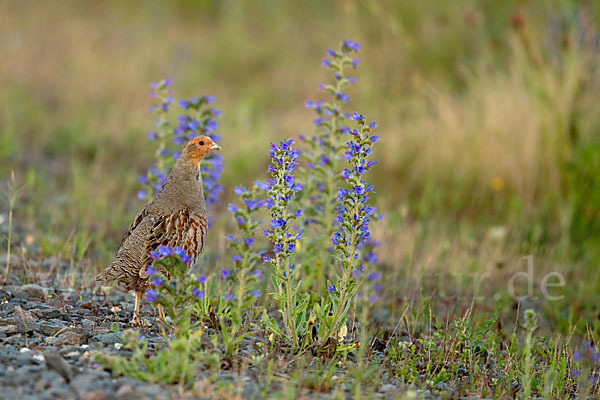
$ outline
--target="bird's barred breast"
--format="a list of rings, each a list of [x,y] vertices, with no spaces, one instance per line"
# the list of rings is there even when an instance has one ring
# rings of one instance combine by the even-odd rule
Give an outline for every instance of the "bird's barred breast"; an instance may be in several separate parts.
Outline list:
[[[196,259],[203,250],[207,229],[207,220],[205,216],[189,210],[185,209],[175,213],[171,214],[162,221],[163,226],[158,229],[162,237],[156,242],[171,247],[180,247],[186,250],[186,252],[192,259]]]

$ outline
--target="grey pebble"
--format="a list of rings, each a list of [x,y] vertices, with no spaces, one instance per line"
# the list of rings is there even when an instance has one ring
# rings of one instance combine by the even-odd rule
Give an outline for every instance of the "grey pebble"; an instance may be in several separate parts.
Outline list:
[[[92,330],[95,326],[95,322],[88,319],[83,319],[81,322],[82,327],[88,330]]]
[[[21,291],[26,293],[29,299],[30,298],[36,298],[45,299],[46,297],[46,292],[50,290],[41,286],[37,284],[27,284],[20,287]]]
[[[78,345],[87,343],[87,338],[83,335],[79,333],[69,330],[62,333],[58,336],[62,344],[69,345]]]
[[[396,390],[397,389],[395,385],[391,384],[385,384],[381,386],[378,391],[380,393],[385,393]]]
[[[121,334],[119,333],[107,333],[105,334],[101,334],[94,337],[94,339],[96,339],[102,343],[106,345],[110,344],[121,343]]]
[[[47,336],[53,336],[58,332],[65,327],[65,323],[57,319],[51,319],[53,320],[44,321],[40,322],[37,327],[40,332]]]
[[[39,318],[44,319],[51,319],[59,317],[61,314],[57,307],[45,306],[44,307],[36,308],[29,310]]]

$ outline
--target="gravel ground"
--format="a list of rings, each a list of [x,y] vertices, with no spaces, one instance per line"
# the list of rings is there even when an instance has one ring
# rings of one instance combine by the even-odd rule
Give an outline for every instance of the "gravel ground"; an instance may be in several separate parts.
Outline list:
[[[121,331],[130,327],[129,321],[133,310],[133,296],[122,292],[112,293],[109,298],[88,292],[79,294],[72,290],[56,290],[36,284],[29,284],[21,286],[8,286],[0,288],[0,389],[0,399],[161,399],[176,398],[182,395],[178,386],[153,384],[126,377],[114,377],[90,358],[95,350],[126,355],[128,351],[121,346],[121,335],[110,331],[112,323],[117,322]],[[223,370],[216,378],[217,382],[229,383],[229,387],[238,387],[243,398],[259,398],[258,386],[251,378]],[[142,330],[152,347],[162,341],[155,325],[149,329]],[[153,320],[146,306],[144,316],[148,320]],[[206,378],[199,375],[196,381],[201,382]]]

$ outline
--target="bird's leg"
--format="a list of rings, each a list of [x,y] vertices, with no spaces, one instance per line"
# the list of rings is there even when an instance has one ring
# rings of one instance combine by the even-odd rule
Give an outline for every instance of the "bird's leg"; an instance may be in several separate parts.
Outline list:
[[[141,299],[143,292],[139,291],[135,291],[135,304],[133,318],[131,322],[132,326],[135,327],[141,327],[142,325],[141,320],[139,317],[139,311]]]
[[[161,304],[157,304],[157,308],[159,315],[159,320],[166,322],[166,319],[163,308]]]

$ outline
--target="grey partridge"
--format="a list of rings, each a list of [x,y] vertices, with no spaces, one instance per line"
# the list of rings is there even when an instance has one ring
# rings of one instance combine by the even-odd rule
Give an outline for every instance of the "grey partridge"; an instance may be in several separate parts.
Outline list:
[[[141,297],[149,285],[145,269],[152,261],[150,253],[162,245],[174,248],[178,246],[184,249],[192,261],[198,257],[203,249],[207,228],[206,204],[204,196],[200,167],[201,160],[212,151],[221,149],[212,139],[206,136],[199,136],[188,141],[154,200],[148,204],[144,208],[135,218],[121,242],[114,261],[95,278],[100,282],[117,281],[122,283],[127,291],[135,289],[136,297],[132,325],[140,325],[139,312]]]

